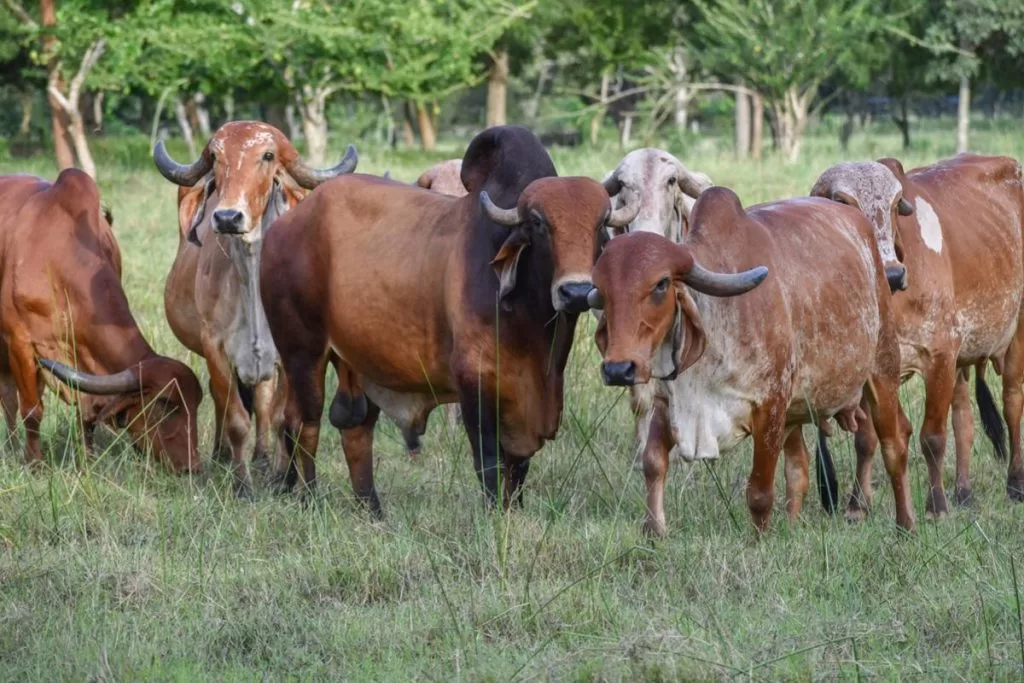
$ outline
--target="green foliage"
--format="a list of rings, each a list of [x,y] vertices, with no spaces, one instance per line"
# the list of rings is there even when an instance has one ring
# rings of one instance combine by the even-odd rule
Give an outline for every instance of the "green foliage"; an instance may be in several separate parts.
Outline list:
[[[974,77],[981,71],[986,62],[992,64],[1008,57],[1017,59],[1016,64],[1007,65],[1011,71],[1021,72],[1019,58],[1024,56],[1024,4],[1018,0],[933,0],[929,8],[932,19],[924,34],[931,44],[943,48],[929,66],[927,77],[932,81],[955,82],[963,76]]]

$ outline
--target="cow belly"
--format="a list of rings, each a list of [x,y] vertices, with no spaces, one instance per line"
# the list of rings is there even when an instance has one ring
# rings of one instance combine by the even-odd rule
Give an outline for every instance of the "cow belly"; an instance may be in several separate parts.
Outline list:
[[[963,366],[988,358],[1002,356],[1012,339],[1016,329],[1021,307],[1020,297],[1014,293],[1000,298],[994,297],[984,305],[970,306],[963,308],[957,312],[957,328],[962,340],[958,360]]]

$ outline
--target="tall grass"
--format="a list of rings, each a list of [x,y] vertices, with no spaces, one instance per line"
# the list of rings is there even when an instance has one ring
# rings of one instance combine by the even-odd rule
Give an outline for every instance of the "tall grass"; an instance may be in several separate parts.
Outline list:
[[[854,527],[822,514],[812,493],[800,522],[789,526],[780,507],[771,534],[756,543],[748,526],[743,486],[750,466],[749,445],[710,465],[673,467],[666,496],[669,536],[656,544],[638,533],[644,510],[641,475],[631,470],[632,424],[624,391],[600,386],[591,317],[582,316],[567,376],[566,409],[559,437],[534,459],[523,510],[504,516],[484,511],[465,438],[434,417],[419,461],[408,460],[395,426],[382,420],[376,443],[378,485],[387,518],[375,523],[353,503],[337,432],[325,428],[320,448],[320,504],[305,509],[291,496],[275,496],[258,480],[255,502],[237,502],[231,495],[232,474],[210,462],[206,476],[178,479],[129,450],[112,432],[98,435],[100,455],[77,466],[72,414],[48,395],[44,434],[50,466],[37,475],[23,469],[19,439],[6,439],[0,463],[0,680],[228,680],[279,679],[460,680],[955,679],[1020,680],[1024,675],[1018,566],[1024,545],[1022,509],[1006,501],[1004,472],[978,430],[972,474],[977,503],[904,538],[895,532],[891,495],[881,480],[870,520]],[[103,197],[112,207],[124,261],[124,283],[140,326],[158,351],[187,360],[205,381],[205,366],[177,343],[163,317],[162,288],[176,248],[175,189],[160,179],[134,144],[110,141],[98,153]],[[930,131],[904,156],[897,135],[882,131],[854,138],[850,152],[841,155],[831,138],[811,138],[800,165],[736,163],[721,139],[672,150],[688,165],[737,190],[745,203],[806,193],[821,170],[839,159],[900,155],[908,168],[953,153],[950,130]],[[456,141],[433,157],[364,147],[359,169],[411,181],[436,158],[459,156],[467,141]],[[610,149],[554,151],[559,173],[601,177],[622,155]],[[998,130],[975,135],[978,151],[1021,155],[1021,136]],[[923,519],[926,471],[915,441],[911,461],[914,505]],[[852,443],[835,439],[841,486],[848,493],[853,469]],[[923,412],[918,382],[903,388],[904,404],[916,426]],[[48,159],[2,163],[2,170],[53,174]],[[212,448],[212,401],[204,400],[200,422],[204,454]]]

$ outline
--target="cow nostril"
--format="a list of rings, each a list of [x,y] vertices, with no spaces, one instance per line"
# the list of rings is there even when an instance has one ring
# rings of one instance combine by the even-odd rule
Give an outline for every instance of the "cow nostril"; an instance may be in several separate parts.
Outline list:
[[[590,308],[587,298],[591,290],[595,287],[590,282],[570,282],[559,285],[557,292],[566,309],[572,312],[579,313],[584,312]]]
[[[902,266],[893,266],[886,268],[886,277],[891,291],[893,292],[906,290],[908,286],[906,267]]]
[[[601,367],[602,371],[603,379],[606,385],[617,386],[632,386],[635,382],[635,377],[636,367],[634,362],[630,361],[624,361],[622,362],[604,362]]]
[[[216,210],[213,214],[213,226],[218,232],[227,233],[239,233],[243,228],[244,217],[241,211],[233,209]]]

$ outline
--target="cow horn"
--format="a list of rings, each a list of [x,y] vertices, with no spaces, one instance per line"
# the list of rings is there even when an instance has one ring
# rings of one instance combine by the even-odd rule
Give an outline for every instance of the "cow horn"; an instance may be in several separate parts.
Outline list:
[[[179,186],[192,187],[211,170],[213,166],[212,161],[206,151],[194,162],[190,165],[179,164],[170,157],[165,148],[164,143],[161,139],[154,147],[153,154],[155,165],[163,177]]]
[[[90,394],[103,395],[111,395],[127,393],[142,390],[142,384],[134,369],[129,368],[115,374],[102,376],[89,374],[74,369],[62,363],[46,359],[39,359],[40,364],[59,380],[71,388]]]
[[[604,306],[604,298],[600,291],[597,287],[593,287],[588,293],[586,298],[588,306],[592,309],[597,310],[603,310]]]
[[[489,219],[498,224],[511,227],[518,225],[522,222],[519,217],[518,210],[516,207],[505,209],[497,207],[490,198],[486,191],[481,191],[479,197],[480,204]]]
[[[606,222],[609,227],[616,228],[625,228],[630,225],[640,212],[640,203],[637,197],[631,193],[628,193],[626,202],[620,207],[611,211]]]
[[[354,145],[349,144],[344,156],[338,164],[333,167],[324,169],[309,168],[301,158],[297,158],[285,168],[302,188],[311,190],[326,181],[344,174],[352,173],[356,168],[358,161],[358,155]]]
[[[913,215],[914,211],[913,206],[905,198],[901,197],[897,205],[897,211],[900,216],[908,216]]]
[[[768,269],[764,266],[759,266],[743,272],[732,274],[719,273],[707,270],[695,262],[689,272],[682,277],[684,283],[696,290],[703,293],[718,297],[726,297],[735,296],[750,291],[761,283],[768,276]]]

